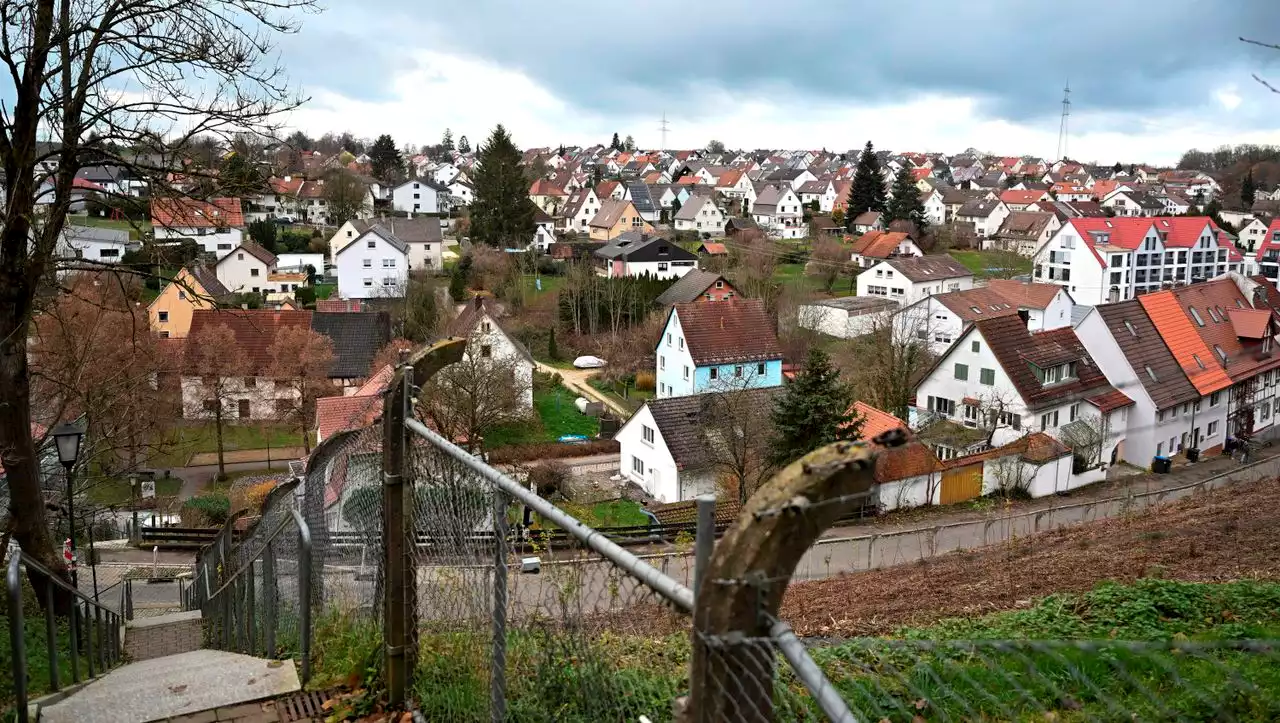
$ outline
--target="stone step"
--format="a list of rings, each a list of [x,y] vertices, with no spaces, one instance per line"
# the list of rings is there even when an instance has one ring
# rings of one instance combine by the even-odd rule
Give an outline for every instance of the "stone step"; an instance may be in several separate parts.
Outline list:
[[[124,640],[126,660],[136,662],[198,650],[201,646],[203,633],[201,612],[197,610],[134,618],[126,624]]]
[[[197,723],[217,721],[276,721],[273,705],[264,701],[301,690],[293,661],[274,661],[218,650],[199,650],[127,664],[98,678],[62,699],[41,707],[39,720],[49,723],[138,723],[169,720]]]

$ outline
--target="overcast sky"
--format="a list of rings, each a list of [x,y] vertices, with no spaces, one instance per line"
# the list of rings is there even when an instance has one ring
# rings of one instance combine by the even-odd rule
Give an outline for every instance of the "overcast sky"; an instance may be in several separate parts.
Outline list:
[[[1064,83],[1072,86],[1069,153],[1080,160],[1172,162],[1186,149],[1241,142],[1280,143],[1280,98],[1252,79],[1255,73],[1280,85],[1280,52],[1246,45],[1239,36],[1280,43],[1280,1],[1138,0],[1077,0],[1069,4],[1019,0],[912,0],[854,3],[808,0],[780,3],[761,0],[638,0],[633,2],[481,0],[425,4],[409,0],[333,1],[278,48],[292,78],[312,100],[291,121],[310,134],[348,130],[365,137],[389,132],[401,143],[436,143],[446,127],[476,143],[501,121],[522,147],[606,143],[613,132],[632,135],[642,148],[661,146],[659,121],[664,112],[670,124],[667,148],[701,147],[714,137],[733,147],[850,149],[870,139],[879,147],[901,151],[959,151],[971,146],[990,152],[1050,156],[1056,151]]]

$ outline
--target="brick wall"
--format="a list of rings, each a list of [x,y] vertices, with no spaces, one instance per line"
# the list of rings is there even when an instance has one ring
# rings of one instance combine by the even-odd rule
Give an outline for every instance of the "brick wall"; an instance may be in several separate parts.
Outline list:
[[[201,615],[200,611],[191,611],[131,621],[127,624],[125,634],[125,654],[128,659],[134,662],[201,649],[203,633]]]

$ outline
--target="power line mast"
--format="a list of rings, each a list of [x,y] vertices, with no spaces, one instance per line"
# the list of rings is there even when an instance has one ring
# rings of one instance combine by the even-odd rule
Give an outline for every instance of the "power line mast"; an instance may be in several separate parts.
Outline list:
[[[1056,160],[1062,160],[1066,158],[1068,154],[1069,118],[1070,114],[1070,92],[1069,81],[1064,88],[1064,96],[1062,102],[1062,110]]]
[[[667,134],[669,129],[669,125],[665,116],[665,112],[664,110],[660,123],[659,129],[661,133],[661,146],[660,150],[664,152],[667,150]]]

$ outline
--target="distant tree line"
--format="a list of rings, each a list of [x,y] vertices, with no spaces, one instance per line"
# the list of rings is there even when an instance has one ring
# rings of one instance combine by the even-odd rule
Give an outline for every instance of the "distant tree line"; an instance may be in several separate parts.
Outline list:
[[[650,276],[606,278],[597,275],[589,262],[575,263],[568,273],[558,295],[558,315],[562,327],[576,334],[620,333],[629,327],[644,321],[652,310],[655,299],[674,283],[674,279],[658,279]]]

